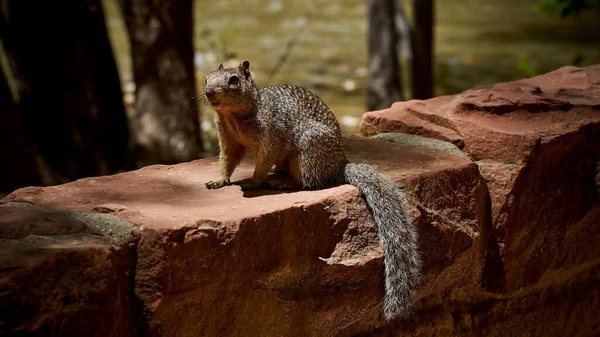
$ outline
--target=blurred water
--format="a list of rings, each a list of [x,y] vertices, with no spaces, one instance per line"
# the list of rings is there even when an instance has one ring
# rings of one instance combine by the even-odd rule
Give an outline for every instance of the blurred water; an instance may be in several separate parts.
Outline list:
[[[237,54],[232,63],[245,59],[249,60],[257,83],[261,86],[283,82],[301,85],[313,90],[329,105],[340,120],[345,132],[355,132],[360,115],[366,110],[364,97],[367,75],[367,44],[366,1],[362,0],[249,0],[245,1],[223,0],[216,1],[196,0],[194,9],[197,82],[202,84],[204,74],[215,68],[219,60],[219,51],[225,46],[227,51]],[[528,59],[537,71],[544,72],[569,64],[578,53],[583,56],[581,65],[600,63],[600,16],[594,12],[572,20],[564,20],[547,16],[536,11],[537,0],[437,0],[435,9],[436,23],[435,31],[436,95],[454,94],[477,85],[516,79],[526,76],[517,66],[517,59],[522,58]],[[123,81],[131,80],[131,64],[127,39],[115,0],[104,0],[108,25]],[[276,76],[267,82],[268,74],[284,52],[289,41],[304,26],[304,31],[295,44],[289,58]],[[204,108],[203,114],[204,126],[210,129],[211,111]]]

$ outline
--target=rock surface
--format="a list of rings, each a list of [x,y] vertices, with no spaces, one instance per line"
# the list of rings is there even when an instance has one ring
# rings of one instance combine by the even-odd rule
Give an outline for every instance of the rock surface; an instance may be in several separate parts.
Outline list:
[[[600,260],[600,216],[599,210],[600,172],[600,64],[583,68],[565,67],[544,75],[517,81],[477,87],[457,95],[440,97],[424,101],[397,102],[389,109],[366,113],[361,121],[360,134],[367,135],[395,132],[414,134],[450,142],[476,162],[487,183],[491,195],[493,225],[501,250],[507,295],[500,302],[503,308],[494,319],[496,305],[488,304],[486,335],[545,335],[594,336],[600,334],[600,320],[588,312],[600,312],[598,275]],[[452,323],[450,329],[456,332],[460,324]],[[504,321],[491,324],[495,319]]]
[[[217,157],[169,166],[158,165],[116,175],[88,178],[54,187],[18,189],[0,201],[0,334],[47,336],[425,336],[600,336],[600,225],[600,138],[600,66],[579,69],[570,66],[536,78],[476,88],[458,95],[396,104],[389,109],[365,114],[360,131],[375,138],[348,136],[345,141],[350,161],[365,161],[404,186],[410,211],[420,232],[419,248],[425,264],[414,316],[403,322],[386,323],[382,318],[382,251],[372,219],[357,189],[347,184],[316,191],[241,191],[238,185],[208,191],[203,184],[218,175]],[[252,160],[245,160],[232,178],[235,183],[250,177],[253,171]]]
[[[135,245],[139,237],[138,229],[117,218],[101,214],[45,210],[28,204],[8,202],[0,206],[0,335],[35,336],[132,336],[136,331],[133,307],[133,279],[135,264]]]
[[[285,193],[270,191],[242,192],[237,185],[208,191],[203,184],[218,175],[216,157],[172,166],[155,166],[111,176],[90,178],[54,187],[21,189],[7,196],[2,202],[34,204],[48,209],[108,213],[140,227],[142,233],[138,244],[135,278],[135,293],[142,303],[146,320],[145,333],[153,336],[355,336],[382,327],[382,252],[371,217],[356,188],[346,185],[315,191],[300,191]],[[456,287],[478,287],[482,284],[494,284],[494,255],[487,253],[497,251],[496,242],[487,236],[490,231],[489,196],[483,179],[472,162],[436,146],[408,146],[354,136],[345,139],[351,161],[367,161],[383,173],[407,186],[410,207],[421,232],[420,246],[425,262],[425,278],[417,305],[423,305]],[[245,161],[234,174],[233,181],[250,177],[253,169],[251,161]],[[461,271],[460,275],[450,276],[449,269]],[[23,239],[15,236],[15,245]]]

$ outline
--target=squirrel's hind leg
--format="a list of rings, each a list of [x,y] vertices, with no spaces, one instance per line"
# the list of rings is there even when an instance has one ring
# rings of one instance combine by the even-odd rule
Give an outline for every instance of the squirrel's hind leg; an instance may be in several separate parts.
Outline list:
[[[341,140],[337,137],[336,133],[326,126],[322,125],[313,125],[299,136],[296,145],[298,152],[296,171],[297,178],[301,183],[304,189],[312,189],[325,187],[334,180],[339,172],[340,165],[346,160],[341,144]]]

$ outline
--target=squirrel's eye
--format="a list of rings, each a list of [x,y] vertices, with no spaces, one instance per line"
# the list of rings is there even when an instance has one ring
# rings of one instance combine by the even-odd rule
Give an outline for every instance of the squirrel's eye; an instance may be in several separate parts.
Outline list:
[[[239,82],[239,78],[236,76],[232,76],[229,80],[229,84],[238,84]]]

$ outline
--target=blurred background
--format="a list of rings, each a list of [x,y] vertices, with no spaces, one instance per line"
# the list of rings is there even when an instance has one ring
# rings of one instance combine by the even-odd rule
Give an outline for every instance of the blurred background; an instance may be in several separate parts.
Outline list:
[[[236,66],[243,60],[249,60],[255,81],[260,86],[282,83],[302,85],[316,92],[335,113],[345,133],[356,132],[361,115],[366,111],[385,108],[395,101],[454,94],[479,85],[533,76],[567,65],[583,66],[600,62],[600,0],[251,0],[247,1],[165,0],[67,0],[58,2],[22,0],[0,0],[0,108],[0,196],[20,187],[54,185],[85,177],[117,173],[153,164],[171,164],[218,154],[212,111],[201,99],[205,74],[222,62],[227,66]]]

